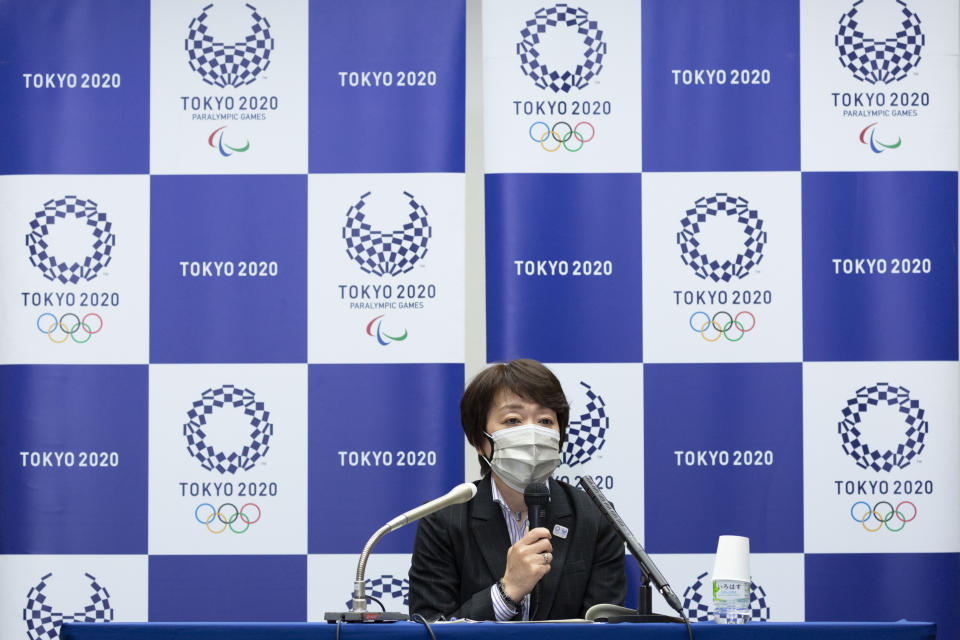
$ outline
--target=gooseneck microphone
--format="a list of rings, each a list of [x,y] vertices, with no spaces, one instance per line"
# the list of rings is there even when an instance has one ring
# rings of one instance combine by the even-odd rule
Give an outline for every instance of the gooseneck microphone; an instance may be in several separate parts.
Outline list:
[[[524,491],[524,499],[528,512],[528,521],[530,529],[546,526],[546,509],[550,501],[550,494],[547,485],[542,482],[535,482],[528,485]]]
[[[467,502],[475,496],[477,489],[473,483],[463,483],[455,487],[447,494],[401,514],[381,527],[372,535],[364,546],[359,560],[353,592],[352,611],[346,612],[325,612],[324,619],[329,622],[375,622],[405,620],[409,618],[406,614],[391,612],[367,612],[366,607],[365,582],[365,566],[373,548],[383,536],[408,524],[451,505]]]
[[[590,476],[582,476],[579,483],[604,516],[610,521],[623,539],[645,573],[670,606],[684,617],[683,607],[680,601],[658,569],[609,501],[600,491]]]

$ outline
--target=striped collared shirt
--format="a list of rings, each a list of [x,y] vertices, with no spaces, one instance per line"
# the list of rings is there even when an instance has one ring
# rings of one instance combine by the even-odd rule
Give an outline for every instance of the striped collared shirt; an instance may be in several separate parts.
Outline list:
[[[520,513],[512,512],[499,491],[495,479],[491,477],[492,498],[501,508],[512,546],[526,534],[528,523],[527,517]],[[491,587],[491,599],[497,622],[513,619],[518,612],[505,602],[500,594],[496,584]],[[529,620],[530,598],[530,593],[524,597],[522,604],[522,620]]]

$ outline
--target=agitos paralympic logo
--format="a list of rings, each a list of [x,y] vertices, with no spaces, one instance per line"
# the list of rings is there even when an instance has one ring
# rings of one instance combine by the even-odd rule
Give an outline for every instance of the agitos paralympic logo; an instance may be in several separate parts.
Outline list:
[[[230,87],[237,88],[250,84],[269,67],[271,54],[274,48],[274,40],[271,34],[269,21],[259,13],[253,5],[247,3],[246,7],[250,10],[252,23],[249,34],[242,41],[229,44],[216,40],[210,32],[206,23],[215,4],[211,3],[204,7],[201,14],[192,20],[184,44],[190,68],[199,75],[205,83],[222,88]]]
[[[228,157],[232,156],[236,153],[244,153],[250,149],[250,144],[249,139],[245,140],[244,144],[239,146],[234,146],[224,142],[224,131],[228,127],[225,125],[214,130],[208,137],[208,146],[217,150],[224,157]]]
[[[110,603],[110,594],[98,581],[96,577],[88,573],[83,574],[89,581],[91,591],[88,604],[79,611],[68,613],[55,611],[45,592],[50,583],[53,573],[48,573],[40,578],[40,582],[28,591],[26,603],[22,611],[22,617],[25,622],[29,640],[48,640],[59,637],[60,628],[64,622],[82,622],[86,623],[109,622],[114,619],[114,610]]]
[[[516,44],[516,52],[520,59],[521,72],[532,80],[537,87],[557,92],[569,93],[573,89],[582,89],[603,70],[603,58],[607,51],[607,45],[602,41],[603,33],[596,21],[590,19],[588,12],[582,8],[569,6],[565,3],[559,3],[549,7],[544,7],[537,10],[533,18],[527,21],[520,33],[521,41]],[[550,66],[549,61],[544,61],[538,48],[545,33],[551,30],[563,28],[575,29],[578,35],[583,36],[583,60],[571,69],[560,70]]]
[[[868,125],[860,132],[859,137],[860,143],[869,146],[870,150],[877,154],[890,150],[896,149],[900,147],[902,143],[902,139],[898,136],[896,142],[888,144],[880,141],[876,133],[876,127],[878,123],[875,122]]]
[[[388,346],[393,343],[398,342],[402,342],[408,338],[408,332],[405,328],[402,334],[396,335],[390,335],[382,327],[383,319],[385,314],[378,315],[366,325],[366,335],[374,337],[381,346]]]

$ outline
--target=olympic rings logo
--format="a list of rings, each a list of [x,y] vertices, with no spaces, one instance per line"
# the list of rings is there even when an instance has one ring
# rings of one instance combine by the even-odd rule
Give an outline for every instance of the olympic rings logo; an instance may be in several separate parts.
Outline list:
[[[259,521],[261,517],[261,508],[254,503],[247,503],[238,509],[233,503],[224,503],[216,509],[209,503],[201,503],[195,510],[195,517],[198,522],[205,525],[209,532],[216,534],[222,533],[228,528],[235,533],[242,534],[253,524]],[[209,507],[209,514],[202,517],[198,514],[203,507]],[[246,512],[247,507],[253,507],[257,513],[256,518]],[[245,526],[241,529],[235,528],[234,524],[239,519]],[[211,527],[215,520],[223,525],[218,528]],[[225,506],[233,511],[224,514]]]
[[[102,317],[96,313],[91,312],[86,314],[82,319],[76,314],[69,312],[62,315],[59,319],[52,313],[44,312],[38,318],[36,324],[39,331],[46,334],[51,341],[58,344],[63,343],[72,338],[75,343],[82,344],[88,342],[93,335],[101,331],[103,327]],[[45,322],[41,326],[41,321],[47,315],[50,319],[50,324],[44,328]],[[96,318],[96,329],[92,329],[94,322],[88,323],[89,318]],[[81,334],[81,328],[86,337],[81,339],[76,336]],[[53,337],[56,332],[58,337]],[[59,338],[61,332],[63,337]]]
[[[593,140],[595,136],[595,127],[587,121],[582,121],[573,126],[564,121],[557,122],[551,127],[542,121],[536,121],[528,129],[529,137],[535,142],[539,143],[544,150],[553,153],[562,147],[571,152],[576,152],[583,148],[584,144]],[[580,128],[584,125],[590,128],[589,137],[585,137],[585,130],[581,133]],[[574,147],[568,146],[568,142],[572,139],[579,143]],[[542,125],[542,135],[539,128],[535,136],[534,129],[537,125]],[[544,143],[551,139],[550,147]],[[565,127],[565,130],[561,128],[558,133],[558,127]]]
[[[896,532],[902,530],[906,523],[915,519],[917,515],[917,508],[915,504],[906,500],[902,501],[895,507],[888,501],[883,500],[878,502],[871,508],[867,502],[857,501],[851,506],[850,515],[856,521],[861,523],[864,529],[870,532],[876,532],[885,526],[889,531]],[[913,509],[912,514],[908,519],[900,509],[905,505],[909,505]],[[866,509],[862,516],[855,515],[854,511],[858,505],[864,505]],[[884,515],[877,511],[881,505],[885,505],[890,509]],[[888,524],[895,518],[901,523],[896,529]],[[869,527],[867,522],[874,519],[879,523],[873,528]]]
[[[746,333],[753,330],[756,325],[755,315],[748,311],[740,311],[735,317],[726,311],[718,311],[711,317],[704,311],[696,311],[690,317],[688,322],[691,329],[699,333],[703,339],[709,342],[717,342],[721,336],[732,342],[739,342]],[[749,316],[749,326],[746,326],[746,320],[741,321],[742,316]],[[696,316],[702,316],[702,320],[695,321]],[[719,316],[725,316],[725,318],[718,320]]]

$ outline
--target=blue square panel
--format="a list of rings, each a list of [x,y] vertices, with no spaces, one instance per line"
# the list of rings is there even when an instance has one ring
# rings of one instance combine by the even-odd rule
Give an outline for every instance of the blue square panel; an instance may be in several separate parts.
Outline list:
[[[151,176],[151,298],[150,349],[152,363],[257,362],[306,362],[307,318],[307,176]]]
[[[465,3],[461,0],[422,0],[414,4],[384,0],[370,0],[363,2],[328,1],[311,3],[309,64],[310,88],[309,172],[316,173],[464,172],[465,72]]]
[[[381,526],[397,515],[444,494],[464,479],[463,432],[459,424],[459,402],[463,387],[463,364],[415,364],[357,365],[309,365],[309,482],[308,548],[310,554],[359,553],[363,543]],[[410,526],[388,535],[376,547],[378,553],[411,553],[416,526]]]
[[[306,622],[307,584],[307,557],[278,555],[263,556],[150,556],[149,561],[149,622]]]
[[[82,365],[0,366],[0,426],[0,456],[5,461],[0,467],[0,554],[145,554],[147,550],[147,513],[148,367],[144,365],[86,366]]]
[[[903,554],[809,554],[805,555],[805,620],[810,621],[893,621],[902,619],[937,623],[937,638],[960,638],[960,554]]]
[[[642,361],[641,232],[641,176],[637,174],[491,174],[486,176],[486,239],[487,353],[489,361],[528,357],[550,362],[638,362]]]
[[[719,535],[730,534],[749,537],[751,551],[761,553],[803,552],[802,403],[802,372],[800,363],[764,364],[649,364],[644,367],[644,461],[646,545],[649,551],[659,553],[714,553]]]
[[[841,173],[805,173],[802,177],[803,335],[804,361],[957,360],[958,352],[957,174],[952,172],[845,172]],[[891,328],[890,319],[910,317],[900,330]]]
[[[28,2],[0,2],[0,58],[3,62],[0,74],[0,116],[0,174],[44,174],[65,173],[88,174],[148,173],[149,169],[149,1],[145,0],[78,0],[67,3],[51,0],[37,0]]]
[[[737,0],[718,2],[714,0],[646,0],[642,6],[643,167],[645,171],[787,171],[800,169],[799,1]]]

